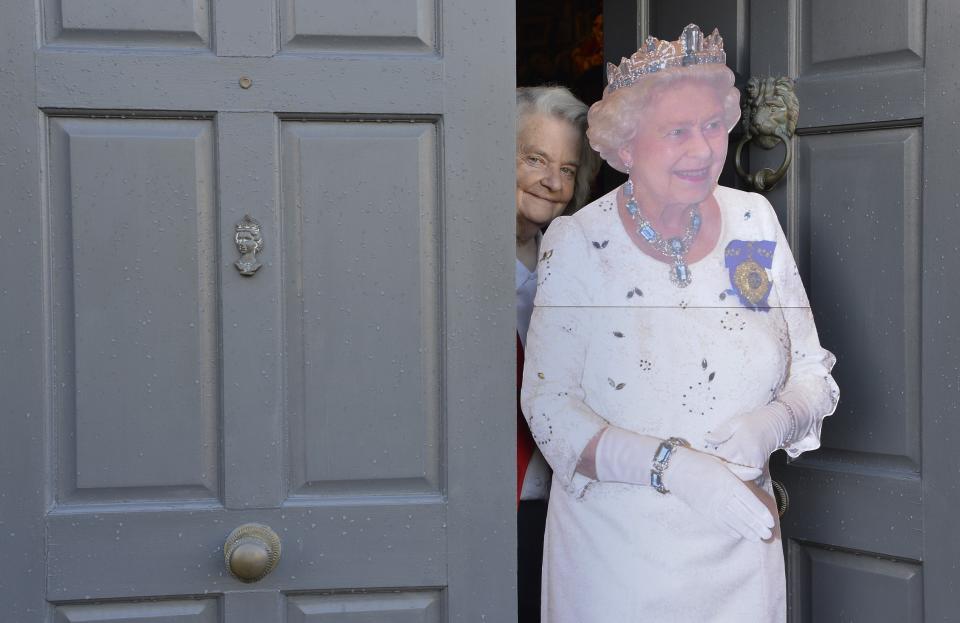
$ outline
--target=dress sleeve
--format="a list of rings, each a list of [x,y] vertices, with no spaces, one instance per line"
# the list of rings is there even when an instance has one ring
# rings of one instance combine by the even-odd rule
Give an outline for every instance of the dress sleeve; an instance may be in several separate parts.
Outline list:
[[[786,378],[775,400],[789,406],[794,412],[799,426],[797,432],[784,448],[789,456],[795,458],[805,451],[819,448],[823,420],[835,412],[839,396],[839,389],[830,373],[836,360],[833,354],[821,346],[809,301],[791,251],[773,209],[765,198],[754,194],[760,204],[757,209],[768,213],[775,235],[776,245],[772,268],[772,278],[776,296],[774,305],[778,306],[785,320],[789,339],[789,363]]]
[[[582,230],[572,217],[559,217],[550,227],[542,242],[540,262],[538,268],[538,289],[527,337],[521,405],[534,439],[554,472],[554,476],[569,494],[580,495],[592,480],[576,471],[582,452],[592,438],[609,424],[585,403],[585,394],[581,383],[591,309],[589,305],[588,242]]]

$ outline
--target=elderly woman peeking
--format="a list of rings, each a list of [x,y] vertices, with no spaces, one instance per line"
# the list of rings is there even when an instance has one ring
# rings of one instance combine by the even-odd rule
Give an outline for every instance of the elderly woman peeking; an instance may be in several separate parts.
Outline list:
[[[783,447],[792,457],[818,446],[822,420],[834,410],[839,392],[830,375],[834,357],[820,346],[806,294],[775,214],[765,198],[716,185],[727,151],[727,133],[739,119],[739,96],[717,32],[707,37],[690,24],[675,43],[650,38],[632,58],[608,69],[609,84],[602,100],[590,108],[588,137],[610,166],[629,173],[627,183],[572,216],[557,219],[541,243],[538,290],[528,335],[521,404],[535,439],[554,472],[546,529],[542,610],[545,623],[657,621],[763,623],[785,621],[785,586],[782,552],[767,464],[770,453]]]
[[[586,140],[587,106],[562,87],[528,87],[517,89],[516,224],[516,290],[518,374],[523,365],[523,349],[537,285],[537,254],[541,239],[541,230],[564,211],[573,212],[584,205],[600,162]],[[551,474],[543,456],[537,451],[518,407],[518,575],[519,621],[527,623],[539,621],[540,577],[544,527]]]

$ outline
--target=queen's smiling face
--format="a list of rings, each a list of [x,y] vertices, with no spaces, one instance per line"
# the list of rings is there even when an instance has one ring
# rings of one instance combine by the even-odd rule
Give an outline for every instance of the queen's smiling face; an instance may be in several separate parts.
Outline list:
[[[669,206],[683,206],[700,203],[712,193],[722,170],[727,151],[727,129],[724,118],[723,99],[715,87],[692,79],[669,85],[654,95],[650,103],[643,108],[636,135],[621,151],[620,155],[624,162],[631,163],[631,174],[638,202],[644,210],[661,210]]]

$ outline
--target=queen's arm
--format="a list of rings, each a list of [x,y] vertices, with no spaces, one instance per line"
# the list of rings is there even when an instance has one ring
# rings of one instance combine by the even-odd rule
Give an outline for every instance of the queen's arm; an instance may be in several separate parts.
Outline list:
[[[608,422],[588,406],[581,382],[588,345],[588,329],[592,311],[588,304],[590,281],[587,240],[574,218],[560,217],[551,225],[541,244],[541,260],[538,267],[538,290],[527,336],[521,398],[521,405],[534,439],[554,471],[554,477],[571,493],[580,494],[596,475],[590,467],[578,471],[585,450],[593,439],[595,444]]]

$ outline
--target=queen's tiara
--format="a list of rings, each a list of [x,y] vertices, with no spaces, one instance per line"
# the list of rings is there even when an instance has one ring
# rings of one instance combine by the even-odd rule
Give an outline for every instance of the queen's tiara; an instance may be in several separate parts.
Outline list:
[[[608,92],[634,84],[643,76],[674,67],[703,64],[725,64],[726,58],[723,46],[723,40],[716,28],[709,36],[705,37],[697,25],[690,24],[685,27],[677,41],[660,40],[652,36],[648,37],[640,49],[629,58],[622,58],[621,64],[617,66],[612,63],[607,63]]]

